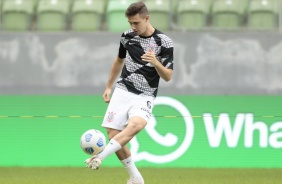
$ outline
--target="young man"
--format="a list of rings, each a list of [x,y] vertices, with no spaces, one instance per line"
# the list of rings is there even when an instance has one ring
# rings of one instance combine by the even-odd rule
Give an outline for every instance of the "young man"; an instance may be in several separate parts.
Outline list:
[[[98,169],[105,158],[114,153],[115,153],[124,166],[128,171],[131,176],[127,183],[144,184],[143,178],[136,167],[132,158],[130,151],[126,145],[134,136],[144,128],[149,121],[154,104],[154,100],[158,92],[159,78],[168,81],[172,78],[173,64],[173,44],[170,38],[152,26],[149,21],[149,14],[147,8],[143,2],[137,2],[130,5],[126,11],[125,15],[127,16],[131,29],[122,34],[120,44],[118,55],[113,63],[109,77],[103,97],[105,102],[110,102],[102,124],[107,130],[110,141],[103,152],[85,161],[87,167],[94,169]],[[121,75],[117,82],[116,87],[110,101],[110,96],[112,91],[112,87],[120,71]]]

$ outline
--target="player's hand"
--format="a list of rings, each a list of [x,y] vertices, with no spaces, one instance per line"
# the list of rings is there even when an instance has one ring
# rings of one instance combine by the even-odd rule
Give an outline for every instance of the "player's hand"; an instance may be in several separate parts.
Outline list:
[[[103,96],[104,101],[107,103],[111,102],[110,101],[111,89],[107,88],[104,93]]]
[[[141,56],[142,61],[148,62],[152,64],[153,66],[157,66],[159,63],[159,62],[156,58],[154,51],[150,48],[149,48],[148,52],[147,52]]]

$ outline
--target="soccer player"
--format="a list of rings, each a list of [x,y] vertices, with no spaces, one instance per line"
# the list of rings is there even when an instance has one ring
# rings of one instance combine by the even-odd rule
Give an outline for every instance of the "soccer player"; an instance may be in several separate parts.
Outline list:
[[[102,125],[107,131],[108,137],[110,141],[101,153],[90,158],[85,161],[87,167],[98,170],[103,160],[115,152],[118,158],[127,170],[130,176],[127,184],[144,184],[144,179],[136,167],[132,157],[130,151],[126,145],[129,141],[143,129],[149,121],[154,105],[154,100],[157,95],[160,77],[167,82],[172,78],[173,64],[173,44],[170,38],[160,31],[153,27],[150,23],[150,19],[147,7],[143,2],[137,2],[131,4],[127,9],[125,14],[131,27],[131,29],[123,33],[120,40],[120,45],[118,55],[113,63],[109,77],[103,97],[105,102],[109,103]],[[117,81],[115,89],[110,100],[113,84],[121,71],[121,75]]]

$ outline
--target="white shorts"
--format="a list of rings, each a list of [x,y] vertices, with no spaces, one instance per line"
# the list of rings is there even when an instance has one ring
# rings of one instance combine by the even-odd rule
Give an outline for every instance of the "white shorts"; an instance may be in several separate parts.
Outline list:
[[[105,115],[104,118],[103,122],[101,126],[118,130],[123,130],[127,126],[129,118],[137,116],[142,118],[148,123],[149,120],[151,116],[153,107],[154,107],[154,97],[136,95],[136,94],[129,92],[119,88],[115,88],[115,89]]]

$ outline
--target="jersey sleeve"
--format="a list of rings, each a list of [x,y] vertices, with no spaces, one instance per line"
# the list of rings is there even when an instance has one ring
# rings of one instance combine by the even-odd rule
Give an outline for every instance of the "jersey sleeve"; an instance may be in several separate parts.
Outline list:
[[[161,46],[162,48],[161,53],[162,63],[164,67],[168,68],[173,70],[173,61],[174,57],[173,52],[174,52],[174,48],[172,40],[168,37],[164,37],[162,40],[162,44]]]
[[[120,40],[120,44],[119,48],[118,57],[122,59],[126,57],[126,53],[125,42],[125,34],[123,33]]]

